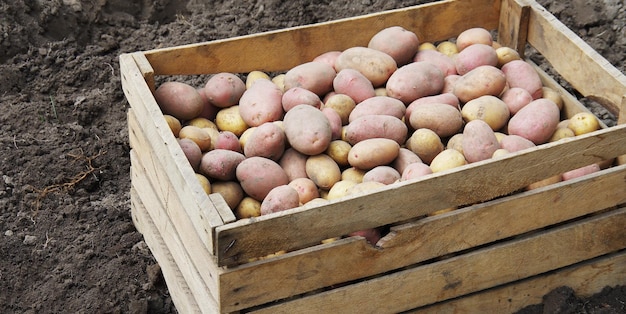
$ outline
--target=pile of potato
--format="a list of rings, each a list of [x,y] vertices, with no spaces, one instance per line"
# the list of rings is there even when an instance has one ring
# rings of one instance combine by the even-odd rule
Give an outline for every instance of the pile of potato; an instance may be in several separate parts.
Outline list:
[[[219,73],[211,76],[203,87],[197,88],[181,82],[165,82],[158,87],[154,96],[190,163],[208,193],[221,193],[238,218],[248,218],[338,198],[355,193],[364,193],[395,182],[407,180],[532,147],[540,144],[597,130],[600,126],[597,118],[589,113],[582,113],[561,122],[562,99],[556,91],[544,86],[533,66],[522,59],[515,50],[497,45],[489,31],[481,28],[467,29],[454,40],[437,43],[421,43],[413,32],[398,26],[384,29],[372,37],[367,47],[354,47],[341,51],[330,51],[274,77],[257,70],[244,76],[231,73]],[[596,164],[552,178],[549,183],[599,170]],[[360,232],[373,244],[379,235],[375,229]]]

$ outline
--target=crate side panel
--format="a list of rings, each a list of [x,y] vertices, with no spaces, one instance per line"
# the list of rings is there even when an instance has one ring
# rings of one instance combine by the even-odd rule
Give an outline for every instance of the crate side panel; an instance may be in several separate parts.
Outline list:
[[[543,275],[538,276],[493,289],[488,290],[457,299],[436,304],[407,312],[412,314],[441,313],[487,313],[491,312],[500,313],[514,313],[527,306],[542,303],[544,295],[559,287],[566,286],[571,287],[579,297],[587,297],[600,292],[604,287],[622,285],[626,282],[626,250],[616,253],[590,260]]]
[[[306,206],[247,220],[241,220],[217,228],[218,245],[217,254],[219,265],[230,265],[279,251],[297,249],[318,243],[322,240],[347,234],[353,231],[386,225],[414,218],[442,209],[485,201],[514,192],[532,183],[573,169],[616,157],[626,152],[626,124],[582,135],[574,139],[567,139],[554,143],[549,143],[494,160],[487,160],[423,177],[415,181],[401,182],[361,196],[351,196],[316,207],[310,208]],[[279,233],[274,230],[285,230]]]
[[[274,260],[261,263],[253,263],[226,271],[221,278],[220,289],[224,309],[231,311],[272,301],[330,286],[387,272],[445,255],[542,228],[591,213],[613,207],[626,202],[626,180],[626,166],[612,168],[589,176],[462,209],[446,214],[434,216],[392,228],[391,232],[380,241],[377,248],[370,245],[363,239],[349,238],[284,255]],[[268,292],[267,286],[275,287]]]
[[[387,313],[398,312],[450,299],[544,273],[626,248],[626,208],[621,208],[610,212],[596,215],[587,219],[475,251],[430,264],[398,272],[359,283],[343,287],[260,309],[257,313],[325,313],[340,308],[347,313]],[[376,297],[372,298],[372,291],[376,291]]]
[[[467,28],[479,26],[494,30],[498,24],[500,2],[492,0],[466,0],[464,1],[445,1],[424,5],[309,25],[209,42],[155,50],[145,52],[157,75],[180,75],[207,74],[221,72],[246,73],[255,70],[272,72],[287,70],[295,66],[309,61],[324,52],[335,50],[341,51],[353,46],[366,46],[372,36],[384,27],[401,26],[416,33],[422,42],[444,40],[454,37]]]

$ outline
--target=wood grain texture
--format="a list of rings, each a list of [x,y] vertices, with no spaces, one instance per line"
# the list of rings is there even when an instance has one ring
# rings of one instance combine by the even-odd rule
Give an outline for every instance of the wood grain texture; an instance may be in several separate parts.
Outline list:
[[[517,51],[520,56],[524,56],[527,40],[527,35],[530,11],[530,6],[525,0],[503,0],[501,6],[497,40],[501,45],[509,47]]]

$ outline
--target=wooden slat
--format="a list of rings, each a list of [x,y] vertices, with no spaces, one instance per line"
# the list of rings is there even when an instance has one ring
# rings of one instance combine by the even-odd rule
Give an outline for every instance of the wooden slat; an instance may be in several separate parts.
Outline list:
[[[626,250],[604,256],[565,268],[552,273],[544,274],[508,285],[473,294],[469,296],[440,303],[420,309],[410,311],[405,314],[418,314],[435,313],[439,314],[454,313],[514,313],[527,306],[542,303],[544,295],[559,287],[566,286],[572,288],[579,297],[587,297],[600,292],[604,287],[622,285],[626,282]]]
[[[168,287],[168,290],[177,309],[181,313],[207,313],[214,312],[217,307],[217,303],[202,285],[197,274],[189,273],[192,269],[187,269],[185,275],[181,270],[176,263],[187,256],[178,250],[183,246],[177,247],[180,243],[180,239],[176,239],[169,244],[177,255],[173,256],[167,243],[161,236],[158,229],[150,217],[139,194],[144,192],[139,192],[133,187],[131,190],[131,211],[134,223],[142,232],[145,241],[159,265],[164,278]]]
[[[549,143],[495,160],[491,159],[423,177],[414,181],[406,181],[384,187],[380,190],[361,196],[351,196],[313,208],[301,207],[251,219],[243,219],[217,228],[217,255],[219,265],[231,264],[283,250],[292,250],[315,244],[324,239],[345,235],[350,232],[389,224],[414,218],[442,209],[481,202],[516,191],[532,183],[563,172],[597,162],[613,158],[626,152],[626,124],[553,143]]]
[[[516,50],[523,57],[526,45],[530,8],[527,1],[520,0],[503,0],[501,6],[497,40],[501,45],[509,47]]]
[[[593,98],[604,106],[617,117],[619,113],[619,105],[626,94],[626,76],[617,69],[579,37],[551,14],[537,3],[534,1],[530,2],[532,7],[528,35],[528,42],[551,63],[557,72],[585,97]]]
[[[215,227],[224,223],[218,211],[199,184],[192,169],[163,116],[132,55],[126,54],[119,57],[122,76],[122,86],[125,94],[133,110],[142,119],[137,119],[136,131],[143,132],[145,140],[140,147],[134,147],[139,155],[150,155],[160,163],[161,167],[157,171],[162,177],[162,183],[172,185],[176,194],[181,196],[181,201],[188,216],[192,218],[194,229],[202,239],[209,252],[214,253],[213,231]]]
[[[522,238],[506,242],[437,262],[391,274],[283,303],[261,309],[256,313],[330,313],[340,308],[343,313],[395,313],[472,293],[557,269],[599,256],[626,248],[626,207],[606,213],[596,215],[587,219]]]
[[[284,255],[271,261],[251,263],[225,272],[221,277],[220,298],[226,311],[234,311],[326,287],[367,277],[412,265],[444,255],[461,251],[530,231],[535,230],[618,205],[626,202],[626,180],[626,166],[612,168],[569,182],[565,182],[462,209],[443,215],[435,216],[392,228],[391,233],[379,242],[380,247],[374,248],[362,239],[350,238]]]
[[[144,201],[152,218],[159,228],[165,225],[172,226],[159,232],[168,241],[173,241],[172,246],[181,246],[175,248],[179,255],[188,255],[189,264],[187,267],[200,270],[197,274],[199,280],[203,281],[216,300],[219,294],[217,282],[220,271],[215,262],[215,257],[209,251],[201,240],[201,235],[197,233],[193,225],[192,217],[186,214],[185,205],[180,196],[176,192],[174,186],[163,180],[164,173],[158,171],[164,167],[153,154],[145,154],[139,155],[135,149],[131,150],[132,179],[134,185],[141,185],[137,189]],[[131,146],[140,147],[146,140],[145,135],[138,130],[138,121],[131,108],[128,114],[128,120],[130,128],[129,137]],[[184,239],[183,241],[176,240],[177,238]],[[174,240],[170,240],[172,236]]]
[[[246,73],[253,70],[272,71],[283,71],[302,63],[310,61],[323,52],[334,50],[340,51],[353,46],[366,46],[372,36],[383,28],[391,26],[402,26],[416,33],[421,41],[433,41],[446,40],[455,36],[467,28],[479,26],[494,30],[498,25],[500,1],[490,0],[464,0],[462,1],[443,1],[435,3],[315,24],[209,42],[155,50],[144,52],[157,75],[168,75],[207,74],[221,72]]]

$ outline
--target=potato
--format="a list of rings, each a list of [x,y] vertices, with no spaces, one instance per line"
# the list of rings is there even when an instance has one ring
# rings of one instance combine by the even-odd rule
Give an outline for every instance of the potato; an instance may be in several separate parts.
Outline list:
[[[463,31],[457,36],[456,41],[456,46],[459,51],[463,51],[467,47],[471,45],[478,44],[482,44],[491,46],[493,43],[493,38],[491,34],[488,30],[478,27],[470,28]]]
[[[284,93],[286,91],[285,86],[285,80],[286,74],[282,73],[283,74],[279,74],[271,78],[271,81],[278,86],[280,90]]]
[[[227,204],[231,210],[235,209],[238,206],[245,196],[242,188],[238,182],[230,181],[216,181],[211,184],[212,193],[220,194],[224,199]]]
[[[288,185],[281,185],[271,189],[267,195],[261,203],[261,215],[265,215],[297,207],[299,206],[299,195],[297,191],[292,187]]]
[[[245,130],[250,128],[242,118],[239,112],[239,105],[235,105],[230,107],[221,109],[217,114],[215,122],[218,127],[220,131],[229,131],[233,133],[237,136],[241,136]]]
[[[580,135],[592,132],[600,129],[599,119],[591,112],[580,112],[569,118],[569,122],[567,127],[573,131],[575,135]]]
[[[272,188],[281,185],[288,185],[289,179],[285,171],[281,168],[279,164],[272,160],[267,158],[255,156],[244,159],[236,168],[236,179],[240,182],[241,186],[247,195],[259,201],[263,200]]]
[[[375,96],[375,92],[374,87],[367,77],[357,70],[349,68],[339,71],[333,82],[333,88],[336,93],[348,95],[357,103],[359,103],[367,99]]]
[[[398,157],[390,164],[398,173],[402,174],[407,166],[413,163],[422,163],[422,161],[417,154],[408,149],[402,146],[399,151]]]
[[[408,104],[417,99],[426,96],[434,95],[440,93],[443,88],[444,78],[443,72],[436,66],[428,62],[413,62],[398,68],[389,78],[386,85],[387,94],[391,97],[401,100],[403,103]]]
[[[496,48],[496,53],[498,60],[497,67],[500,68],[505,64],[511,61],[516,60],[521,60],[519,53],[515,50],[509,47],[504,46],[502,47]]]
[[[261,202],[250,197],[246,196],[239,203],[234,211],[234,213],[237,219],[241,219],[248,218],[257,217],[261,215]]]
[[[418,53],[419,51],[430,50],[437,50],[437,48],[433,43],[429,42],[424,42],[423,44],[422,42],[418,48]]]
[[[332,158],[325,154],[321,154],[308,157],[305,166],[307,177],[311,179],[318,187],[325,190],[329,190],[335,183],[341,180],[341,171],[338,165]]]
[[[533,100],[532,95],[525,89],[518,87],[509,88],[503,92],[500,98],[507,106],[511,115],[516,114],[519,110],[525,106]]]
[[[454,42],[448,41],[443,41],[436,45],[437,52],[438,51],[445,54],[446,55],[451,57],[454,56],[459,53],[458,47],[457,46]]]
[[[463,133],[457,133],[448,139],[448,141],[446,144],[446,149],[455,149],[462,153],[463,153],[462,144]]]
[[[596,163],[589,165],[568,171],[562,174],[561,177],[563,181],[566,181],[581,177],[589,174],[597,172],[601,170],[600,166]]]
[[[414,131],[410,138],[406,141],[406,148],[407,148],[419,156],[420,159],[425,163],[429,164],[436,155],[440,153],[444,149],[443,144],[440,137],[432,130],[425,128],[421,128]]]
[[[528,91],[535,100],[542,97],[543,89],[542,91],[543,84],[539,75],[531,64],[523,60],[513,60],[502,66],[501,70],[505,74],[507,82],[510,88],[519,87]]]
[[[353,232],[352,232],[347,236],[354,237],[363,237],[369,244],[374,245],[380,240],[382,236],[379,229],[375,228],[371,228],[369,229],[361,230]]]
[[[305,155],[292,148],[287,148],[278,163],[287,175],[290,182],[298,178],[307,178],[306,169],[306,161],[309,155]]]
[[[341,51],[330,51],[323,53],[314,58],[312,61],[317,62],[322,62],[327,64],[333,67],[334,68],[336,60],[341,53]]]
[[[548,99],[541,98],[531,102],[516,113],[509,121],[507,129],[509,134],[514,135],[518,135],[530,140],[537,145],[547,142],[555,131],[560,118],[560,112],[556,104]]]
[[[207,130],[194,126],[188,125],[181,128],[179,134],[179,138],[184,139],[184,138],[189,139],[195,142],[201,150],[201,151],[205,152],[210,150],[212,146],[211,137]]]
[[[178,138],[177,141],[190,164],[193,169],[197,172],[199,168],[202,157],[202,152],[199,146],[193,140],[186,138]]]
[[[393,57],[381,51],[365,47],[352,47],[343,51],[336,60],[335,64],[335,68],[338,73],[345,69],[353,69],[363,74],[371,82],[374,87],[382,86],[396,70],[398,67]]]
[[[504,127],[507,123],[510,117],[510,113],[507,104],[497,97],[490,95],[485,95],[471,100],[464,105],[461,110],[462,119],[467,122],[479,119],[484,121],[495,131]]]
[[[550,177],[536,182],[529,185],[525,188],[527,190],[531,190],[543,187],[563,181],[561,175],[556,175],[551,177]]]
[[[552,135],[548,141],[549,142],[554,142],[562,139],[576,136],[573,130],[567,127],[557,127],[557,128]]]
[[[201,174],[197,173],[195,173],[195,175],[198,180],[200,184],[200,185],[207,195],[211,194],[212,193],[211,184],[208,178],[205,176]]]
[[[419,48],[419,40],[416,34],[407,30],[400,26],[391,26],[380,31],[371,37],[367,47],[381,51],[387,54],[393,58],[398,66],[406,64],[410,62],[417,52]]]
[[[229,150],[219,149],[215,149],[203,154],[199,166],[199,173],[200,173],[214,179],[225,181],[234,180],[237,166],[246,158],[243,154]]]
[[[365,115],[367,116],[362,116],[349,123],[345,128],[345,140],[352,145],[354,145],[364,140],[374,138],[380,138],[391,139],[399,144],[403,144],[406,141],[408,133],[408,129],[405,123],[401,120],[395,117],[386,115]]]
[[[447,104],[437,103],[432,103],[419,106],[416,106],[412,111],[409,121],[410,124],[413,129],[427,128],[433,131],[441,138],[451,136],[459,131],[463,126],[463,119],[461,111]]]
[[[419,98],[412,102],[406,107],[404,120],[405,118],[405,122],[410,121],[410,117],[415,107],[427,104],[439,103],[440,104],[447,104],[459,110],[460,110],[459,100],[453,93],[447,92],[449,93],[444,93],[436,95]]]
[[[348,160],[348,154],[352,146],[348,142],[341,140],[333,140],[329,145],[325,153],[330,157],[341,167],[345,167],[349,165]]]
[[[247,74],[245,82],[246,86],[246,89],[248,89],[259,79],[264,79],[271,80],[270,76],[266,73],[262,71],[255,70],[250,72]]]
[[[349,122],[349,117],[352,111],[356,106],[356,102],[349,96],[345,94],[334,94],[328,98],[324,103],[324,108],[330,108],[336,111],[339,115],[341,119],[343,125],[347,125]]]
[[[200,95],[203,101],[203,109],[198,117],[202,117],[208,119],[212,121],[215,119],[217,113],[221,108],[218,107],[212,104],[209,100],[204,87],[204,86],[196,89]]]
[[[398,155],[400,146],[396,141],[385,138],[373,138],[369,139],[366,139],[354,144],[349,153],[348,160],[351,166],[359,168],[359,169],[368,170],[381,165],[386,165],[392,162]]]
[[[387,185],[391,184],[395,182],[401,178],[401,176],[399,172],[391,166],[381,165],[382,166],[377,166],[369,170],[365,173],[363,177],[362,182],[376,181]]]
[[[493,154],[497,149],[501,148],[492,128],[483,120],[472,120],[465,125],[462,142],[463,154],[468,163],[476,162],[491,158]]]
[[[239,112],[244,122],[249,126],[258,126],[266,122],[271,122],[281,119],[284,113],[282,105],[282,100],[283,94],[277,85],[267,79],[257,79],[254,84],[243,93],[239,102]]]
[[[429,174],[432,174],[433,172],[429,165],[428,165],[424,163],[411,163],[413,164],[408,165],[402,173],[401,180],[401,181],[405,181],[418,178]]]
[[[322,102],[318,95],[306,89],[299,87],[293,87],[284,92],[282,96],[282,106],[285,113],[295,106],[301,104],[306,104],[314,107],[320,110]]]
[[[413,59],[414,62],[427,62],[431,63],[439,68],[443,72],[444,77],[450,75],[454,75],[458,74],[454,60],[449,56],[443,53],[436,50],[424,50],[417,53]]]
[[[288,141],[291,147],[304,154],[309,155],[316,155],[325,151],[332,140],[332,129],[328,118],[319,110],[313,107],[306,105],[297,105],[285,114],[283,121],[285,129],[285,133]]]
[[[346,191],[347,195],[359,195],[368,194],[381,189],[382,188],[386,186],[385,184],[375,181],[370,181],[368,182],[364,182],[358,183],[350,188]]]
[[[403,102],[395,98],[384,96],[374,96],[363,101],[357,104],[350,114],[348,121],[351,122],[362,116],[369,115],[389,115],[401,119],[405,116],[406,107]]]
[[[348,191],[353,187],[360,182],[353,181],[349,180],[341,180],[337,182],[336,182],[328,192],[325,198],[325,199],[330,200],[337,199],[345,196],[348,195]]]
[[[197,117],[188,121],[187,121],[185,125],[190,125],[195,126],[201,128],[212,128],[216,130],[218,129],[216,124],[212,121],[206,118],[202,117]]]
[[[226,149],[238,152],[243,153],[243,150],[239,141],[239,139],[235,134],[230,131],[220,131],[217,137],[215,144],[214,149]]]
[[[453,92],[459,99],[462,103],[466,103],[471,100],[486,95],[499,96],[503,91],[507,82],[505,75],[501,70],[493,66],[484,65],[476,68],[463,75],[454,85]]]
[[[341,181],[352,181],[357,183],[361,183],[364,175],[367,171],[354,167],[349,167],[342,171]]]
[[[304,178],[297,178],[289,182],[288,185],[295,189],[298,193],[299,197],[300,204],[305,204],[314,199],[320,197],[319,190],[318,192],[318,187],[312,179],[302,177]]]
[[[245,82],[235,74],[223,72],[211,76],[206,83],[204,87],[205,96],[206,96],[210,103],[219,108],[224,108],[232,106],[238,103],[246,88]]]
[[[462,78],[462,76],[457,74],[453,74],[444,77],[444,85],[441,92],[442,94],[449,93],[453,93],[455,84]]]
[[[171,115],[164,114],[163,116],[170,129],[175,137],[179,137],[179,133],[182,127],[182,124],[179,119]]]
[[[454,59],[456,70],[459,75],[463,75],[480,66],[491,66],[496,67],[498,60],[496,52],[492,46],[483,44],[474,44],[467,47],[458,53]]]
[[[331,139],[334,140],[341,139],[343,125],[342,124],[341,118],[337,112],[334,109],[330,108],[323,108],[321,111],[326,117],[328,120],[331,128],[332,134]]]
[[[457,150],[453,149],[445,149],[433,158],[430,164],[430,167],[433,173],[439,172],[465,165],[468,163],[463,154]]]
[[[546,86],[545,86],[543,87],[542,88],[542,97],[545,98],[552,100],[559,107],[559,111],[563,109],[564,102],[562,97],[560,93],[554,89]]]
[[[250,136],[246,142],[243,150],[245,157],[259,156],[268,158],[275,161],[279,160],[284,152],[286,143],[286,139],[285,132],[277,125],[271,122],[267,122],[258,126]]]
[[[533,142],[523,137],[516,135],[505,135],[499,142],[501,148],[505,149],[509,152],[516,152],[524,149],[531,148],[537,146]]]
[[[156,101],[164,114],[170,115],[182,120],[189,120],[199,116],[202,111],[204,106],[204,102],[202,97],[195,87],[185,83],[172,81],[169,81],[162,84],[155,90],[154,95]]]
[[[492,155],[491,158],[499,158],[507,155],[511,153],[506,149],[504,148],[498,148],[500,149],[496,149]]]
[[[331,65],[325,62],[312,61],[310,62],[302,63],[292,68],[285,73],[285,89],[288,90],[294,87],[301,87],[314,93],[321,97],[333,89],[333,81],[338,71]]]

